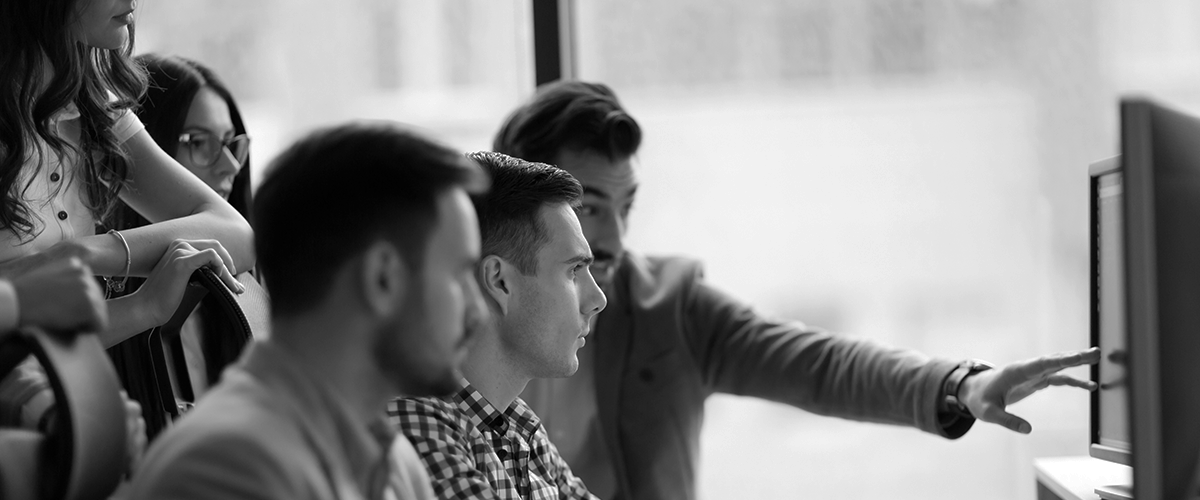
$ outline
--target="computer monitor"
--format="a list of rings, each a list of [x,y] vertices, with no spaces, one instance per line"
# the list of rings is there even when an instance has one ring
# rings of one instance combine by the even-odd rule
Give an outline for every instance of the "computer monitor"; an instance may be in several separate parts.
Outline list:
[[[1111,460],[1127,460],[1133,467],[1133,497],[1140,500],[1190,499],[1200,497],[1197,481],[1200,462],[1200,120],[1144,99],[1125,99],[1120,104],[1122,156],[1109,172],[1097,166],[1093,178],[1093,261],[1093,329],[1107,362],[1092,371],[1096,381],[1118,390],[1101,390],[1093,399],[1093,450],[1092,454]],[[1104,326],[1124,315],[1126,355],[1121,354],[1120,336]],[[1120,216],[1106,218],[1105,199],[1119,199]],[[1121,400],[1121,386],[1125,389],[1126,410],[1117,411],[1115,402]],[[1128,384],[1114,377],[1125,366]],[[1128,434],[1121,434],[1120,421],[1127,418]],[[1118,261],[1124,272],[1106,273]],[[1121,245],[1111,245],[1113,234],[1119,235]]]

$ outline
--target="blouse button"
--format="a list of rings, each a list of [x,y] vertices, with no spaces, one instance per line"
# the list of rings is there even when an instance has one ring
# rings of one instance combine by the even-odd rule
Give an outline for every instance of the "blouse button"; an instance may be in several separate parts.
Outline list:
[[[60,177],[59,173],[55,172],[50,174],[50,181],[55,182],[59,181]]]
[[[60,211],[57,215],[60,220],[65,220],[69,217],[68,216],[67,212],[63,211]]]

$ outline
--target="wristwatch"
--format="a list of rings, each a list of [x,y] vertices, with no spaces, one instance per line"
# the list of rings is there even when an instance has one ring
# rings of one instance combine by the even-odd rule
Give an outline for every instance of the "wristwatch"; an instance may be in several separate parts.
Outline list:
[[[968,376],[994,368],[992,364],[979,360],[967,360],[962,362],[946,377],[943,387],[945,408],[950,412],[965,418],[974,418],[967,407],[959,400],[958,393],[962,383]]]

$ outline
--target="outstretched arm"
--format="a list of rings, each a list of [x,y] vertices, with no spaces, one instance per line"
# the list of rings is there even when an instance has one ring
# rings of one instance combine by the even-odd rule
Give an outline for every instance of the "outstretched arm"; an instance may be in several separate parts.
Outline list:
[[[709,285],[699,281],[690,288],[683,315],[697,365],[701,368],[706,385],[716,391],[758,397],[798,407],[813,413],[857,420],[912,426],[953,439],[961,436],[970,426],[947,426],[940,418],[938,411],[943,379],[954,370],[956,363],[950,360],[933,359],[918,352],[890,347],[866,339],[834,334],[793,322],[766,317]]]

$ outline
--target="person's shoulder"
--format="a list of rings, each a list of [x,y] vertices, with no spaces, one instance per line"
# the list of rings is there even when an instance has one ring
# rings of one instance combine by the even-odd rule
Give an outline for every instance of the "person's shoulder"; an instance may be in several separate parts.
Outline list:
[[[154,442],[134,477],[130,498],[272,498],[304,490],[296,485],[306,482],[302,479],[315,471],[304,471],[302,443],[304,438],[283,422],[270,425],[259,418],[240,421],[236,418],[223,418],[199,407]],[[242,416],[256,412],[240,412]]]
[[[285,398],[278,397],[273,389],[236,366],[224,372],[221,383],[205,394],[197,406],[153,443],[134,477],[133,498],[303,498],[321,487],[315,482],[322,476],[320,460],[309,444],[303,424]]]
[[[454,456],[473,464],[475,460],[471,450],[484,441],[480,430],[474,425],[470,415],[449,398],[422,397],[418,398],[398,398],[389,403],[387,409],[388,424],[407,439],[424,461],[439,463],[447,456]]]
[[[110,110],[108,113],[112,120],[111,130],[118,144],[123,144],[131,137],[144,128],[144,126],[136,114],[132,104],[128,103],[123,103],[118,95],[109,90],[107,92],[107,104]]]
[[[457,405],[448,397],[431,397],[402,397],[396,398],[390,401],[387,406],[387,410],[389,414],[398,413],[410,414],[441,413],[458,413]]]
[[[469,423],[467,415],[452,401],[448,398],[434,397],[402,397],[390,401],[387,406],[388,421],[394,427],[407,434],[428,432],[432,426],[443,430],[463,431]]]
[[[199,403],[163,436],[161,440],[174,441],[178,447],[208,449],[212,447],[206,441],[219,440],[231,446],[256,444],[269,447],[289,442],[298,442],[298,437],[302,432],[299,424],[289,417],[290,411],[285,403],[274,396],[268,387],[262,386],[235,367],[224,374],[224,380],[205,395]]]
[[[131,108],[125,108],[114,111],[114,122],[111,129],[118,144],[123,144],[137,133],[145,128],[143,124]]]
[[[256,446],[267,452],[282,454],[289,453],[296,443],[303,443],[303,425],[290,404],[271,387],[235,366],[225,372],[220,383],[205,394],[201,401],[159,440],[168,442],[178,449],[193,450],[197,453],[213,449],[211,442],[218,441],[232,447]]]

